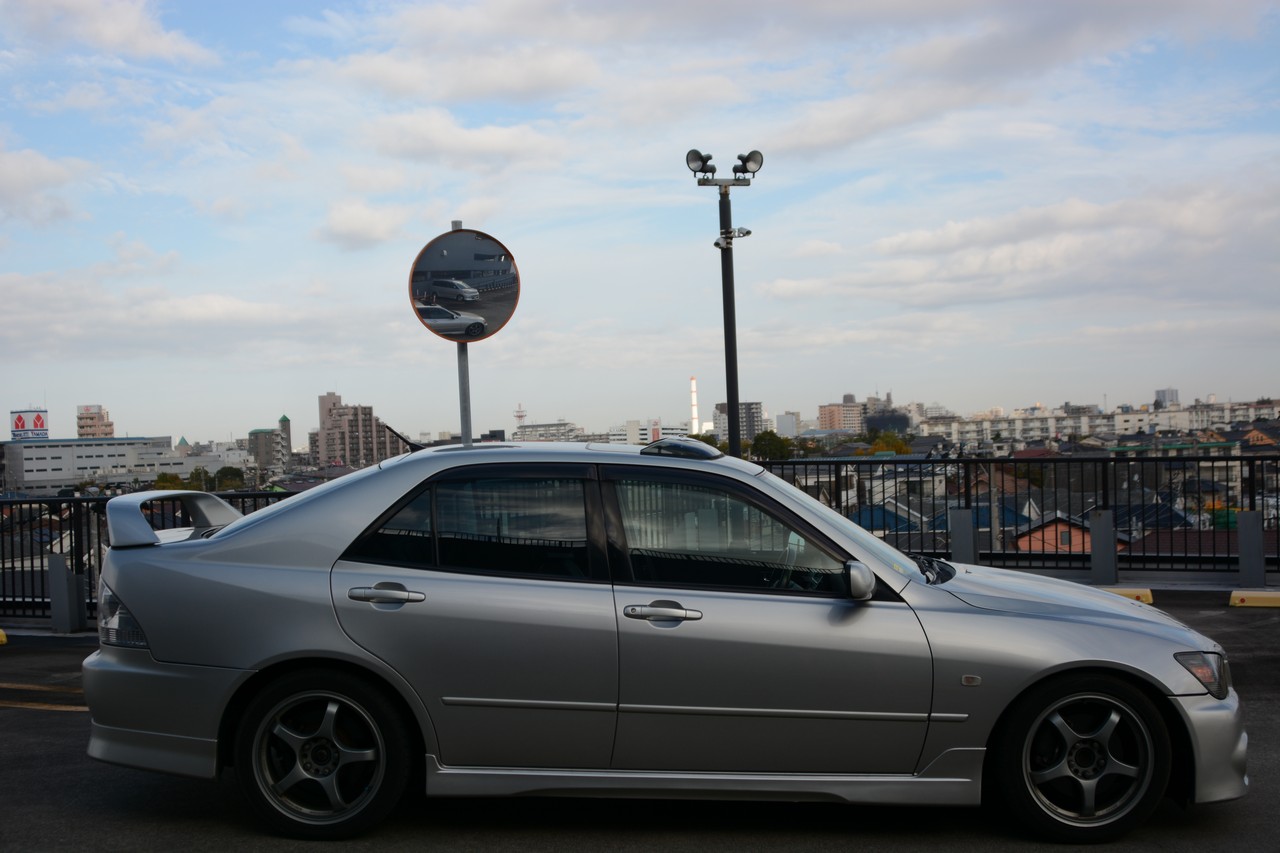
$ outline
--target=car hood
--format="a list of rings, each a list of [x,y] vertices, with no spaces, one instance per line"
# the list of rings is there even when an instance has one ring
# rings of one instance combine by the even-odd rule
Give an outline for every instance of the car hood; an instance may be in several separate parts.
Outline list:
[[[940,587],[965,603],[977,608],[1014,613],[1062,616],[1096,616],[1128,619],[1181,628],[1187,627],[1162,611],[1141,602],[1077,583],[1020,572],[975,565],[953,564],[957,574]]]

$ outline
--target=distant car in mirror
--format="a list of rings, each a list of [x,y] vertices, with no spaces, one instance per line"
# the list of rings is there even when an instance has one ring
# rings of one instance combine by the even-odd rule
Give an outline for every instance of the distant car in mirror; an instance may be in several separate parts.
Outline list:
[[[428,285],[429,293],[433,293],[437,299],[453,301],[477,301],[481,298],[479,291],[463,282],[455,279],[432,279]]]
[[[486,329],[486,322],[484,318],[473,313],[456,311],[441,305],[429,305],[416,302],[415,307],[420,317],[429,328],[438,334],[452,336],[478,337],[484,334]]]

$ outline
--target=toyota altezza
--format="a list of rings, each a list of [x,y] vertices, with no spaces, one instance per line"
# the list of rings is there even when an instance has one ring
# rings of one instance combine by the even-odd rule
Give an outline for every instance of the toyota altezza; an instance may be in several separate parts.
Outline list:
[[[1223,648],[1150,606],[1065,581],[905,555],[772,474],[691,440],[665,440],[646,447],[552,444],[451,446],[401,456],[244,516],[217,497],[201,493],[149,492],[114,498],[106,509],[111,546],[100,573],[100,649],[84,663],[84,687],[93,718],[89,754],[104,761],[209,779],[230,765],[255,811],[277,831],[305,838],[341,837],[365,830],[388,814],[412,779],[424,779],[427,796],[622,795],[968,805],[991,800],[1036,836],[1075,842],[1113,838],[1144,820],[1164,796],[1195,804],[1240,798],[1247,790],[1245,731]],[[189,527],[154,531],[146,509],[157,502]]]

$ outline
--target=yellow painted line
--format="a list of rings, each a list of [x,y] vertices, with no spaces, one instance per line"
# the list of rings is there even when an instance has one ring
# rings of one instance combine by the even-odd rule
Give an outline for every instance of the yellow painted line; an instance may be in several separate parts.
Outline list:
[[[87,706],[80,705],[76,706],[51,704],[27,702],[20,702],[0,701],[0,708],[13,708],[56,711],[65,711],[88,712]]]
[[[1150,589],[1136,588],[1110,587],[1099,587],[1103,590],[1127,598],[1149,604],[1153,604],[1153,596]]]
[[[7,637],[4,631],[0,628],[0,645],[7,643]]]
[[[25,691],[39,691],[83,694],[83,689],[75,687],[61,687],[52,685],[15,683],[0,683],[0,689],[5,689]]]
[[[1280,591],[1242,589],[1231,592],[1230,606],[1237,607],[1280,607]]]

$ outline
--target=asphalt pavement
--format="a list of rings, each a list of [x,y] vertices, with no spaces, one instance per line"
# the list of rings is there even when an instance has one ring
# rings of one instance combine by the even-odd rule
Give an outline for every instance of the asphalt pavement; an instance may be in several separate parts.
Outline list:
[[[102,764],[86,757],[89,720],[80,686],[80,661],[97,647],[95,635],[53,636],[44,631],[4,624],[8,642],[0,646],[0,851],[248,850],[293,851],[316,846],[266,835],[251,818],[230,773],[217,782],[190,780]],[[980,809],[854,807],[836,804],[558,799],[426,799],[410,796],[397,814],[368,836],[339,845],[345,850],[541,850],[700,851],[720,850],[999,851],[1060,851],[1069,848],[1031,843],[1009,830],[999,815]],[[1184,810],[1168,802],[1144,827],[1105,848],[1109,851],[1268,851],[1280,850],[1274,818],[1280,808],[1280,609],[1228,607],[1225,592],[1158,594],[1156,604],[1226,646],[1249,728],[1251,792],[1241,800]]]

